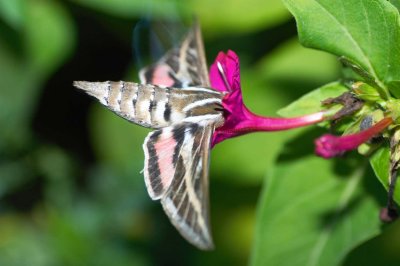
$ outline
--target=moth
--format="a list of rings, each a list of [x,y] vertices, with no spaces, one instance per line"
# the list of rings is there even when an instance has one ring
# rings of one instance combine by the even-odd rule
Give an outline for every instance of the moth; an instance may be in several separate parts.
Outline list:
[[[210,88],[210,84],[199,23],[195,22],[193,26],[178,46],[170,50],[154,64],[142,69],[139,74],[141,84],[121,81],[117,82],[108,81],[100,82],[74,81],[74,86],[97,98],[102,104],[115,113],[125,119],[141,126],[153,129],[145,138],[143,146],[145,156],[144,169],[144,178],[148,193],[153,200],[160,200],[163,208],[172,223],[176,227],[183,237],[198,248],[206,250],[213,248],[209,217],[209,184],[208,177],[211,141],[215,129],[223,125],[224,121],[222,103],[223,93]]]

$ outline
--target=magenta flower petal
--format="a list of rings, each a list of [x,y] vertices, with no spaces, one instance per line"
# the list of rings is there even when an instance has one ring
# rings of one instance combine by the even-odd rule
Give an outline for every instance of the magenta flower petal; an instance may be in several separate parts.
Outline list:
[[[376,124],[368,129],[355,134],[348,135],[344,136],[336,136],[329,134],[324,135],[315,141],[316,149],[316,154],[324,158],[329,158],[341,155],[345,152],[356,148],[376,135],[382,131],[390,125],[393,121],[391,117],[385,117],[380,121]]]
[[[238,90],[240,90],[240,76],[239,59],[235,52],[229,50],[226,54],[223,52],[219,52],[218,56],[210,68],[210,81],[213,88],[218,90],[222,92],[228,92]]]
[[[308,125],[320,122],[324,119],[324,112],[319,112],[314,114],[292,118],[273,118],[260,116],[253,113],[244,105],[242,95],[240,83],[240,77],[239,58],[234,52],[229,50],[226,54],[222,52],[219,53],[215,61],[210,68],[210,81],[213,88],[226,93],[222,103],[224,110],[224,116],[225,122],[221,127],[217,128],[213,135],[212,146],[226,139],[257,131],[272,131],[285,130]]]

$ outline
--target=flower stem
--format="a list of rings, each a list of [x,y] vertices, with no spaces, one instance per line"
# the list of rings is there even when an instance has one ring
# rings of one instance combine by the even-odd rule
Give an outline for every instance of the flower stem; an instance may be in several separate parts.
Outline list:
[[[238,124],[234,131],[246,133],[248,132],[265,131],[278,131],[291,129],[305,126],[318,123],[325,119],[325,114],[323,111],[316,113],[297,117],[289,118],[280,118],[266,117],[254,114],[246,108],[243,110],[246,118]]]

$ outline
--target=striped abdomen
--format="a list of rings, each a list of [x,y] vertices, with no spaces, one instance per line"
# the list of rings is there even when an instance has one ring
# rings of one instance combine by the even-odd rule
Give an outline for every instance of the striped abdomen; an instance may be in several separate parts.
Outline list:
[[[216,121],[216,127],[220,126],[223,122],[222,109],[221,105],[223,94],[211,89],[205,88],[165,88],[149,84],[139,84],[131,82],[113,82],[109,81],[105,82],[96,82],[76,81],[73,85],[84,90],[89,94],[99,99],[101,103],[122,117],[130,121],[146,127],[157,128],[165,127],[178,122],[198,122],[210,119]]]

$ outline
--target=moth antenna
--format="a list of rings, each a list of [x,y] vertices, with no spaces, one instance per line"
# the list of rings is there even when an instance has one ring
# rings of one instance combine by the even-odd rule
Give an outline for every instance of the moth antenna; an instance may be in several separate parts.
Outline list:
[[[229,84],[226,77],[225,72],[222,66],[218,60],[217,62],[217,66],[221,76],[224,82],[226,87],[227,87],[229,91],[232,91],[232,89]]]

